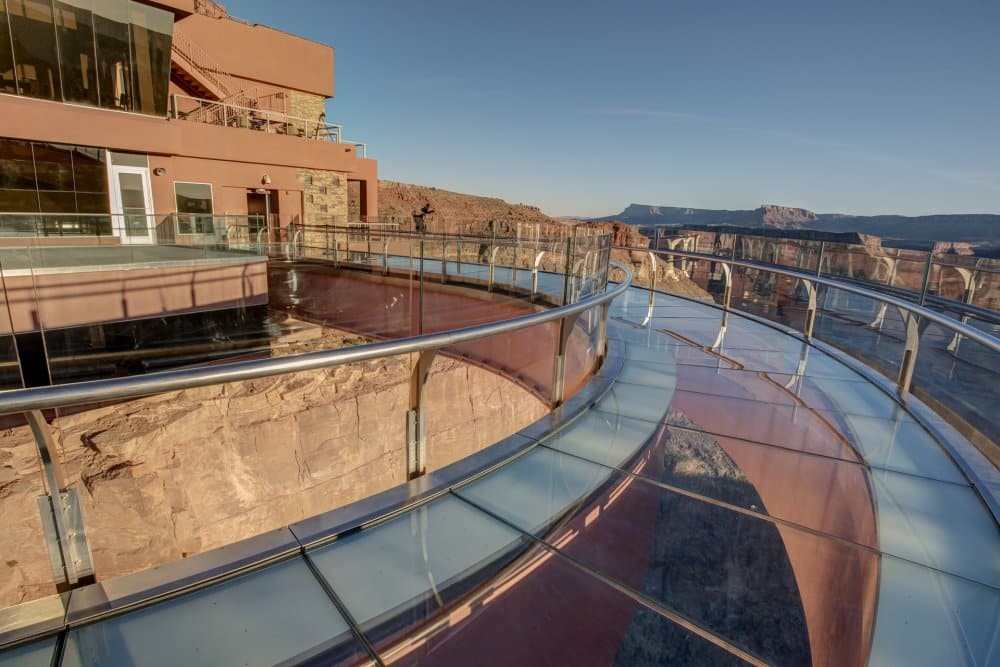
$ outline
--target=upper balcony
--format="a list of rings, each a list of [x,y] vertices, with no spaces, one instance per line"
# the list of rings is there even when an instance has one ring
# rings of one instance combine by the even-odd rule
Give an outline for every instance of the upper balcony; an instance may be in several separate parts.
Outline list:
[[[248,106],[175,94],[171,98],[170,118],[201,123],[221,127],[228,127],[334,143],[354,147],[357,151],[357,157],[367,158],[367,144],[342,139],[342,125],[326,123],[324,119],[311,119],[299,117],[271,109],[266,105],[257,104]]]

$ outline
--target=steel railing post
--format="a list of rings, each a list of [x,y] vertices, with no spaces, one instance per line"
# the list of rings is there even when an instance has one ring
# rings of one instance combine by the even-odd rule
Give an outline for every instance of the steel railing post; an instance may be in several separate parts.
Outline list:
[[[40,410],[31,410],[23,413],[33,435],[48,493],[38,499],[43,525],[52,527],[48,532],[48,546],[54,572],[64,583],[59,588],[73,588],[93,582],[94,576],[92,560],[80,509],[80,505],[75,489],[70,489],[49,425]]]
[[[723,304],[724,310],[728,312],[731,306],[732,282],[732,268],[728,265],[724,263],[721,263],[723,271],[724,281]]]
[[[928,289],[930,276],[933,264],[933,249],[928,251],[924,269],[921,292],[918,303],[921,307],[924,305]]]
[[[564,266],[564,278],[563,305],[570,303],[570,285],[572,268],[573,236],[567,236],[566,247],[566,260]]]
[[[409,402],[409,409],[407,413],[407,479],[412,480],[425,474],[427,465],[427,438],[426,411],[423,404],[424,391],[431,365],[439,349],[435,348],[411,354],[411,364]]]
[[[607,325],[610,309],[610,303],[606,302],[599,307],[598,314],[598,332],[596,344],[597,362],[598,367],[603,362],[607,352]]]
[[[803,279],[801,282],[807,290],[808,302],[805,320],[803,326],[803,333],[807,340],[812,338],[817,308],[817,290],[811,281]]]
[[[538,277],[539,267],[541,260],[546,253],[546,250],[541,250],[536,255],[532,269],[531,282],[531,291],[530,297],[533,302],[538,290]]]
[[[423,331],[424,301],[424,261],[425,255],[424,236],[420,235],[418,244],[419,256],[418,295],[418,333],[422,335]]]
[[[897,380],[897,391],[901,399],[910,391],[919,347],[919,322],[917,316],[898,307],[906,330],[906,340]]]
[[[500,248],[494,243],[490,248],[488,275],[488,284],[487,288],[492,293],[495,279],[495,273],[496,257]]]
[[[650,284],[648,294],[647,314],[642,323],[642,327],[648,325],[652,319],[653,312],[655,304],[655,292],[657,284],[657,275],[656,254],[651,251],[647,253],[650,261]]]
[[[441,254],[442,255],[441,262],[441,283],[446,285],[447,279],[447,252],[448,242],[447,237],[443,235],[442,237]]]
[[[579,312],[560,319],[553,368],[552,389],[550,399],[550,404],[553,409],[560,406],[564,402],[565,386],[565,372],[566,352],[572,332],[580,316]]]

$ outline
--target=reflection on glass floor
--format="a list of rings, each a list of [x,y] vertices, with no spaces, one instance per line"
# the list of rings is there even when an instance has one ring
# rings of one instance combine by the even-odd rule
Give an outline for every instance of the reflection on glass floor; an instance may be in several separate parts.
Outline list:
[[[989,665],[1000,659],[1000,535],[990,514],[943,447],[900,404],[836,359],[755,322],[733,316],[723,350],[704,350],[709,324],[690,324],[690,310],[705,309],[695,320],[712,323],[716,309],[658,295],[656,314],[675,308],[683,317],[656,317],[648,328],[613,322],[608,334],[626,359],[609,391],[575,421],[505,465],[415,507],[327,542],[311,544],[305,530],[292,525],[302,549],[285,560],[187,595],[74,627],[59,636],[62,664],[356,664],[378,659],[386,664],[581,665],[696,664]],[[50,637],[0,655],[0,665],[49,663],[57,642]],[[617,303],[613,315],[639,321],[629,304]]]

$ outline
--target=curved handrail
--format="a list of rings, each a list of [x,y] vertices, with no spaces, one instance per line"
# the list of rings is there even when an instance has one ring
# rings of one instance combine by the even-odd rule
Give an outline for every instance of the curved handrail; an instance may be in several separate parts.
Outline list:
[[[831,287],[888,304],[909,312],[922,318],[945,327],[962,336],[974,341],[995,352],[1000,352],[1000,339],[989,334],[929,309],[900,298],[840,281],[808,273],[752,262],[683,251],[669,250],[661,250],[615,245],[614,249],[628,251],[642,251],[664,255],[678,256],[698,260],[716,262],[731,266],[765,271]]]
[[[571,304],[511,319],[442,332],[373,343],[347,348],[310,352],[282,357],[229,363],[213,366],[163,371],[139,376],[116,378],[0,392],[0,414],[4,414],[142,397],[164,392],[195,388],[230,382],[255,379],[287,373],[305,371],[396,355],[434,350],[448,346],[564,319],[609,302],[627,290],[631,284],[632,274],[624,265],[615,262],[615,266],[626,273],[626,279],[613,288]]]
[[[995,323],[1000,322],[1000,312],[985,307],[930,293],[924,293],[872,280],[831,273],[839,280],[869,287],[877,291],[889,294],[909,295],[917,303],[922,297],[925,302],[933,303],[943,309],[960,312],[978,319]],[[690,252],[702,259],[736,259],[729,255],[718,255],[705,252],[677,251],[677,253]],[[749,259],[745,260],[760,268],[787,267],[787,264]],[[966,267],[940,262],[934,262],[937,267],[960,270],[972,270],[974,267]],[[978,265],[974,270],[983,273],[1000,273],[1000,269]],[[872,259],[898,259],[891,257],[874,257],[865,255]],[[810,269],[810,275],[815,276],[821,275]]]

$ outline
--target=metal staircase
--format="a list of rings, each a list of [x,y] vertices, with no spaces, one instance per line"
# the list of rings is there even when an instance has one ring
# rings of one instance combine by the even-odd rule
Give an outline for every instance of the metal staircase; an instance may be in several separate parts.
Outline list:
[[[175,35],[172,44],[172,53],[171,66],[172,74],[201,95],[230,105],[251,108],[257,108],[257,98],[247,93],[244,89],[234,90],[234,78],[217,63],[214,59],[195,43],[188,39]]]

